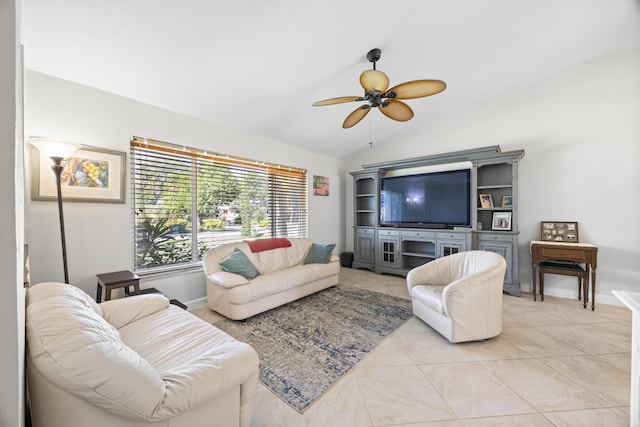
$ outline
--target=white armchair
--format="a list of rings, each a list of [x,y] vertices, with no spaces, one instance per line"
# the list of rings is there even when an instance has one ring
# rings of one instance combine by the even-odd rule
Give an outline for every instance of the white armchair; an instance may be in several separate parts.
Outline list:
[[[502,333],[502,298],[503,284],[506,268],[505,258],[496,253],[488,251],[467,251],[440,258],[412,269],[406,278],[414,314],[453,343],[489,339]]]

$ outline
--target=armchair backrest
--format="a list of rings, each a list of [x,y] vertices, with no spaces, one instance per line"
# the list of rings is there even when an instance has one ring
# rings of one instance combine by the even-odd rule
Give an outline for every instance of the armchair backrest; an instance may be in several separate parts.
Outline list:
[[[306,238],[287,238],[291,243],[291,247],[286,247],[267,250],[259,252],[252,252],[249,246],[246,242],[238,242],[222,244],[208,251],[205,255],[203,261],[204,271],[207,276],[215,272],[224,270],[218,263],[231,254],[237,248],[241,249],[261,274],[264,274],[290,267],[302,263],[310,249],[312,241]]]
[[[454,281],[477,273],[501,267],[505,262],[504,258],[499,254],[489,251],[482,251],[476,250],[457,253],[450,256],[441,258],[449,263],[450,275],[450,281]]]
[[[407,278],[407,282],[410,287],[421,284],[442,285],[446,285],[466,277],[495,269],[502,269],[506,268],[506,261],[502,256],[496,253],[488,251],[473,250],[462,252],[439,258],[426,264],[415,268],[408,273]]]

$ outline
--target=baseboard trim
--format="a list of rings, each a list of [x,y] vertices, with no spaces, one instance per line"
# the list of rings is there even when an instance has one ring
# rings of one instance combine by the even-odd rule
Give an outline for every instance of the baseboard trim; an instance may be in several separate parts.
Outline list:
[[[598,304],[602,304],[625,307],[625,305],[613,295],[596,294],[596,308]],[[569,299],[573,299],[577,300],[577,292],[567,291],[567,290],[551,288],[545,291],[545,295]],[[184,302],[188,307],[189,311],[207,306],[206,296],[199,298]],[[531,293],[531,286],[525,286],[522,286],[522,292]]]
[[[200,298],[184,302],[188,307],[189,311],[207,306],[206,297],[202,297]]]
[[[545,296],[550,296],[562,298],[578,300],[578,295],[577,291],[570,290],[557,288],[549,288],[545,287]],[[598,304],[618,306],[624,307],[624,304],[613,295],[601,294],[596,293],[595,297],[596,309]],[[530,294],[532,291],[532,286],[529,284],[521,284],[521,290]]]

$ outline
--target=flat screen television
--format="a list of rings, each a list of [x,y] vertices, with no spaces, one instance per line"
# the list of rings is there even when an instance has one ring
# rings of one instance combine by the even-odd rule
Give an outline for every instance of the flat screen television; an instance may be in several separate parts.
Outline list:
[[[470,190],[471,192],[470,169],[456,170],[412,175],[384,177],[381,180],[380,199],[380,223],[384,226],[391,226],[425,228],[450,228],[456,226],[471,226]]]

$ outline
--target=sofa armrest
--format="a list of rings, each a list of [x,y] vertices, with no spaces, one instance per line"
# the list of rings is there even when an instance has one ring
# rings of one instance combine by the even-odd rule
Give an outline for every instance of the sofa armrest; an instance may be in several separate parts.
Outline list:
[[[206,276],[207,280],[217,285],[227,289],[230,289],[236,286],[247,284],[250,282],[243,276],[237,274],[224,271],[218,271]]]
[[[249,396],[244,397],[250,399],[256,386],[259,361],[258,354],[250,345],[242,342],[228,342],[216,347],[215,352],[203,355],[189,364],[174,368],[163,374],[163,379],[166,386],[165,396],[162,403],[157,409],[153,417],[154,420],[163,419],[174,416],[212,400],[236,386],[241,385],[241,393],[248,392]],[[242,389],[248,386],[248,390]]]
[[[147,294],[143,295],[138,295],[120,299],[106,301],[99,304],[104,318],[112,325],[118,329],[120,329],[130,323],[150,315],[166,308],[169,306],[169,300],[164,295],[158,294]]]

